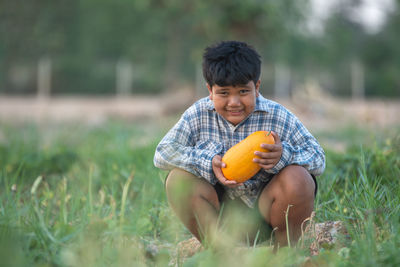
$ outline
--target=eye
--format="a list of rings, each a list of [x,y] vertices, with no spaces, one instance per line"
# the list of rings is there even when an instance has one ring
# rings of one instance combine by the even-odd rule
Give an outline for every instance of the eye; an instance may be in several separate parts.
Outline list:
[[[248,89],[241,89],[240,92],[240,94],[246,94],[251,91]]]
[[[229,95],[228,94],[228,92],[226,91],[222,91],[218,92],[218,95],[225,96]]]

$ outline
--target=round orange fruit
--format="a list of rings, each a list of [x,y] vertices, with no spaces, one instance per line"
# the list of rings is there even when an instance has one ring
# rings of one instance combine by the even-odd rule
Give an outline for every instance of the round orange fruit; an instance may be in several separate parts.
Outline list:
[[[221,160],[226,164],[226,167],[221,169],[226,179],[230,180],[234,180],[238,182],[245,182],[256,174],[261,168],[258,163],[253,163],[253,158],[260,158],[254,154],[255,151],[268,152],[268,150],[261,147],[260,145],[264,143],[269,144],[274,144],[275,142],[273,137],[270,131],[256,131],[237,144],[230,148],[225,154]]]

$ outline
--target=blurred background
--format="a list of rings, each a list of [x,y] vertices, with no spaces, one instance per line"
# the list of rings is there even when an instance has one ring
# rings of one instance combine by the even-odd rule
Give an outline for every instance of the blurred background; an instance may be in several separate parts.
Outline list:
[[[183,0],[61,0],[57,1],[45,0],[32,1],[14,0],[0,0],[0,95],[3,117],[5,105],[16,107],[19,102],[10,102],[7,98],[26,97],[43,99],[67,97],[104,98],[114,97],[138,99],[140,103],[161,95],[176,99],[187,99],[186,104],[196,98],[207,94],[201,71],[201,57],[205,47],[219,41],[235,39],[248,42],[258,50],[263,59],[262,86],[261,91],[265,96],[275,99],[309,101],[316,97],[324,98],[329,97],[364,101],[370,99],[397,99],[400,95],[400,23],[399,0],[300,0],[296,1],[250,0],[191,1]],[[176,104],[172,99],[171,109]],[[26,107],[28,103],[19,104]]]
[[[309,248],[290,251],[284,250],[267,265],[300,266],[374,266],[399,266],[400,223],[400,115],[400,0],[87,0],[0,0],[0,266],[133,266],[166,266],[174,251],[175,245],[190,236],[169,209],[163,185],[167,173],[155,168],[152,161],[157,144],[176,121],[183,110],[200,97],[208,95],[201,69],[202,55],[205,47],[223,40],[246,41],[257,49],[262,57],[261,94],[285,105],[299,118],[318,140],[326,151],[327,169],[319,181],[320,187],[316,202],[316,222],[342,220],[352,229],[351,238],[344,249],[322,245],[320,261],[309,261]],[[204,265],[254,266],[270,257],[260,250],[254,254],[238,253],[236,258],[230,249],[217,261],[207,252],[196,258]]]

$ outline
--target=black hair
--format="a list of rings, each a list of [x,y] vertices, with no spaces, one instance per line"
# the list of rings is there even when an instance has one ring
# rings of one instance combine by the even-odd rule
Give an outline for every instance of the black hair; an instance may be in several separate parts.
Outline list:
[[[254,48],[244,42],[234,41],[224,41],[212,46],[207,47],[203,55],[203,75],[206,81],[211,87],[215,84],[222,86],[234,86],[247,84],[249,81],[253,81],[255,85],[260,77],[261,61],[261,57]]]

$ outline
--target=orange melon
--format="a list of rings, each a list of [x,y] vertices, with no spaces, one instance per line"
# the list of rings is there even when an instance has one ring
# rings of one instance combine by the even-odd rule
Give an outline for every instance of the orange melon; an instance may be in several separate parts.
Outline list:
[[[227,166],[221,169],[226,179],[230,180],[234,180],[238,182],[245,182],[256,174],[261,168],[258,163],[253,163],[253,158],[260,158],[254,154],[255,151],[268,152],[268,150],[260,147],[261,143],[271,144],[275,143],[274,139],[270,131],[256,131],[240,142],[229,149],[225,154],[222,159],[222,160]]]

